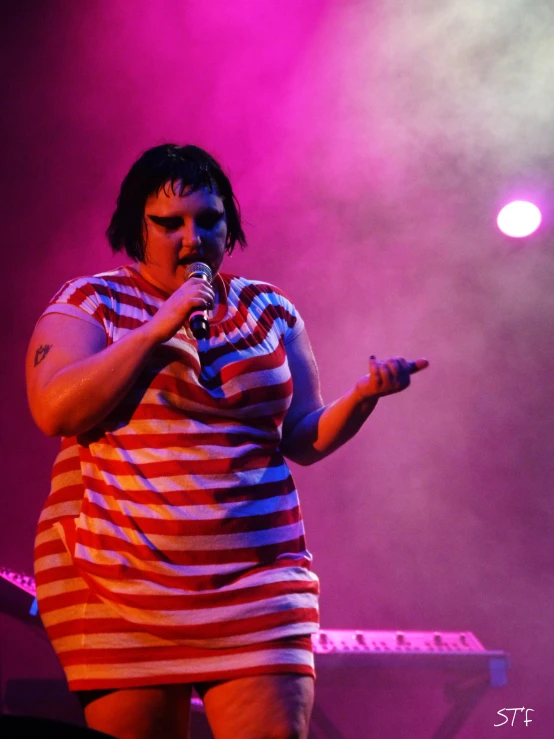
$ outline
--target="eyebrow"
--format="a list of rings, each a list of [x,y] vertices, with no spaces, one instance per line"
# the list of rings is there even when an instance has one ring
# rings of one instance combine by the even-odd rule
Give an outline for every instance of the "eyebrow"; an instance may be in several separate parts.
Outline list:
[[[153,214],[146,214],[149,218],[155,222],[160,223],[165,221],[174,220],[178,219],[183,220],[183,216],[180,214],[171,214],[162,216]],[[211,214],[223,216],[225,214],[225,210],[210,206],[207,206],[198,212],[195,217],[206,215],[211,215]]]
[[[182,220],[182,216],[175,215],[173,216],[159,216],[152,214],[147,214],[148,218],[154,222],[161,225],[162,224],[169,221]]]

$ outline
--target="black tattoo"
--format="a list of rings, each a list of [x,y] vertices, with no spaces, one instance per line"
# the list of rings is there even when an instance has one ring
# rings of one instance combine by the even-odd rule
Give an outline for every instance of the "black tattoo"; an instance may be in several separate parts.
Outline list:
[[[34,363],[35,368],[42,361],[46,358],[46,356],[52,347],[54,345],[41,345],[37,350],[35,354]]]

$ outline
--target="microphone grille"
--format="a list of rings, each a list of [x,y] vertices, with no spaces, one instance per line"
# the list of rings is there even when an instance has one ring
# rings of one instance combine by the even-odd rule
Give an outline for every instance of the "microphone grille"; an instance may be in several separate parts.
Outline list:
[[[207,281],[211,283],[213,275],[211,270],[209,266],[202,262],[193,262],[187,266],[185,273],[185,280],[187,280],[194,276],[206,279]]]

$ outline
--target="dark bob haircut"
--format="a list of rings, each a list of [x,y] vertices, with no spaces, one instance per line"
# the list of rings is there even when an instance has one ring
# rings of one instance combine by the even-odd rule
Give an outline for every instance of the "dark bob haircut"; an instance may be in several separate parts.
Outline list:
[[[106,233],[113,252],[125,251],[134,261],[145,262],[145,250],[144,234],[145,230],[144,212],[147,197],[159,193],[167,184],[180,197],[188,187],[193,191],[205,188],[216,193],[223,201],[227,225],[227,239],[225,250],[231,254],[237,241],[242,247],[246,246],[246,239],[242,228],[239,204],[234,194],[229,180],[216,160],[204,150],[194,145],[163,144],[147,150],[133,165],[123,181],[115,210]]]

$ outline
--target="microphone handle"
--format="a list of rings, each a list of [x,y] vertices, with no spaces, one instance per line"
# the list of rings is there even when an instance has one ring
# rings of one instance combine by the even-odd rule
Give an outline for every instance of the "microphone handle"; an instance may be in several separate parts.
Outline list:
[[[208,338],[209,334],[209,326],[207,318],[207,312],[203,310],[193,310],[189,317],[189,327],[193,336],[197,340]],[[207,274],[203,270],[199,270],[192,273],[189,277],[194,276],[211,283],[211,281]]]
[[[194,338],[198,340],[208,338],[209,334],[209,325],[207,320],[206,311],[195,311],[190,314],[189,321],[189,326]]]

